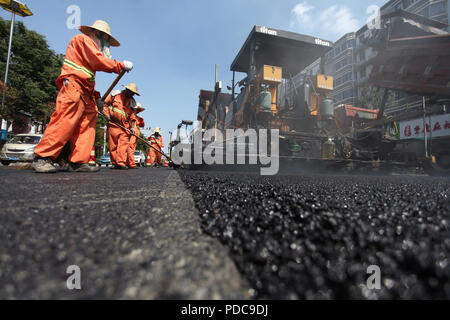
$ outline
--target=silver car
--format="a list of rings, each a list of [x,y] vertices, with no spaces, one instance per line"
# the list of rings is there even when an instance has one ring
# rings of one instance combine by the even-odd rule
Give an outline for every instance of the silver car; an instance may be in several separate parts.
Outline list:
[[[9,140],[3,147],[0,152],[0,160],[2,164],[7,165],[13,162],[30,162],[34,160],[34,151],[36,147],[41,140],[44,135],[38,134],[18,134]]]
[[[139,151],[135,151],[135,162],[137,166],[144,167],[146,162],[146,159],[145,155],[142,151],[138,150]]]

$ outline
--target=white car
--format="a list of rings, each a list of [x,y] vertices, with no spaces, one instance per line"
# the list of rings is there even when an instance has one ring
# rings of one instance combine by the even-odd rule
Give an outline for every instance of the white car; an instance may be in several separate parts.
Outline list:
[[[135,151],[135,162],[137,166],[144,167],[146,162],[146,158],[144,153],[143,152],[139,150],[140,151]]]
[[[34,159],[34,151],[36,147],[41,140],[44,135],[38,134],[18,134],[9,140],[3,147],[0,152],[0,160],[2,164],[7,165],[13,162],[32,162]]]

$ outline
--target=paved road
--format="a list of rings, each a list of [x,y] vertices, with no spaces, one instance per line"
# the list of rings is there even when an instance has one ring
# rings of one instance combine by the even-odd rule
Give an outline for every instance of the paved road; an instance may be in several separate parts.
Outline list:
[[[73,174],[37,175],[32,172],[0,168],[0,299],[84,299],[89,298],[106,299],[233,299],[250,298],[313,299],[367,299],[450,298],[450,179],[411,175],[383,176],[296,175],[272,177],[261,177],[257,174],[183,171],[179,173],[162,169],[143,169],[127,172],[104,170],[98,174]],[[82,272],[82,291],[66,290],[66,268],[70,265],[80,265]],[[366,290],[367,268],[371,264],[381,268],[381,290]]]
[[[182,172],[183,180],[193,192],[195,203],[201,214],[203,231],[218,239],[231,250],[233,258],[242,274],[247,278],[252,287],[252,296],[256,298],[301,299],[450,299],[450,179],[415,175],[383,176],[296,175],[273,177],[262,177],[253,174],[235,173]],[[381,290],[367,290],[368,266],[379,266]],[[371,278],[370,284],[376,284],[376,278]]]
[[[62,173],[51,175],[37,175],[30,171],[23,171],[0,167],[0,299],[221,299],[241,299],[249,297],[247,282],[241,276],[229,256],[228,249],[201,231],[199,215],[195,208],[190,192],[186,190],[177,172],[163,169],[143,169],[132,171],[103,170],[98,174],[78,174]],[[66,287],[66,270],[69,265],[78,265],[81,269],[82,291],[69,291]]]

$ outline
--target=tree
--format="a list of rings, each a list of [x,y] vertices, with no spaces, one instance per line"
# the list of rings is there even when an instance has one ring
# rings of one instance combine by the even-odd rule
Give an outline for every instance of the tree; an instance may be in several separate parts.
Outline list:
[[[359,96],[357,106],[362,108],[369,109],[375,109],[375,110],[380,108],[384,93],[384,89],[371,86],[366,86],[361,88],[359,92]],[[395,91],[390,90],[387,102],[387,106],[391,104],[395,101]]]
[[[14,29],[14,35],[8,79],[8,84],[5,106],[1,111],[1,116],[8,119],[18,112],[23,111],[31,114],[33,119],[46,122],[53,111],[58,91],[55,85],[55,81],[60,73],[63,62],[64,56],[56,53],[50,49],[45,37],[34,31],[28,30],[22,22],[17,22]],[[6,66],[10,25],[10,21],[0,18],[0,53],[0,73],[3,79]]]

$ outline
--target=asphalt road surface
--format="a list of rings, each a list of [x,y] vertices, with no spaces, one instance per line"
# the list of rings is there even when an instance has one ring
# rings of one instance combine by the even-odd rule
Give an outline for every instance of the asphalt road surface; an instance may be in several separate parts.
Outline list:
[[[191,197],[176,171],[164,169],[143,169],[124,172],[106,169],[97,174],[78,174],[62,173],[46,175],[0,167],[0,299],[245,299],[249,297],[249,288],[232,261],[226,248],[213,238],[201,232],[200,219]],[[68,278],[67,267],[77,265],[81,270],[81,290],[69,291],[66,284]]]
[[[389,176],[293,175],[261,178],[258,174],[178,171],[164,169],[143,169],[132,171],[103,170],[98,174],[70,174],[38,175],[33,172],[0,167],[0,299],[266,299],[419,299],[450,298],[450,179],[411,175]],[[66,268],[71,265],[79,265],[82,273],[82,290],[69,291],[66,286]],[[367,268],[374,265],[380,268],[380,290],[367,289]]]

